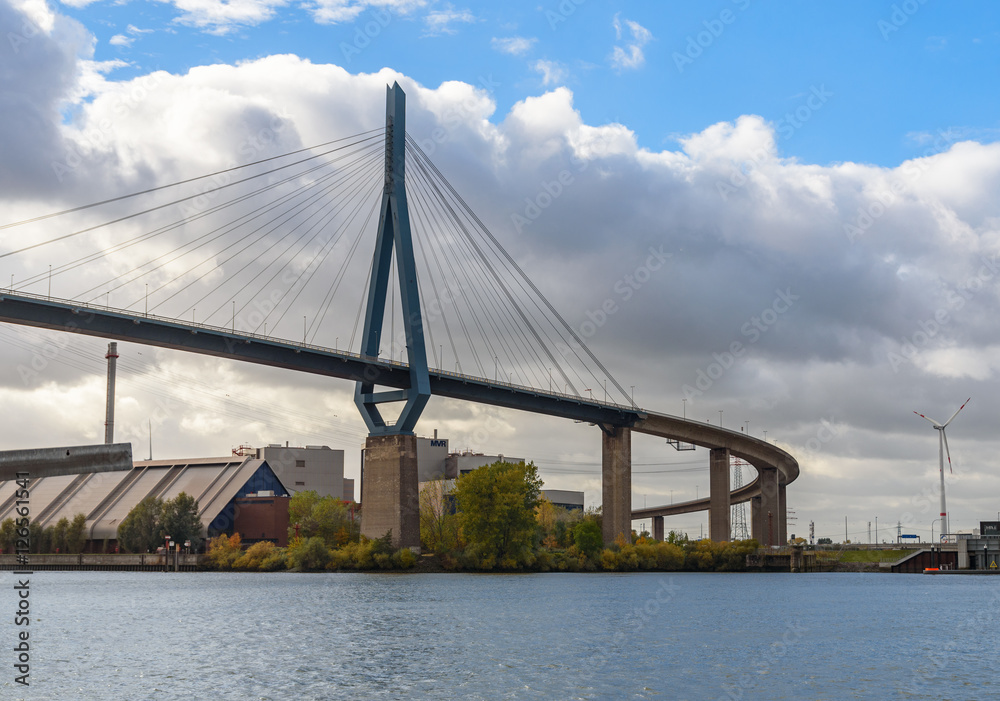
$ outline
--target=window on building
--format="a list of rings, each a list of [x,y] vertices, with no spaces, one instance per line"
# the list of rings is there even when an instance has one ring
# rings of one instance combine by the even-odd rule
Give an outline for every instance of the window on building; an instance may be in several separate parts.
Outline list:
[[[304,468],[306,465],[306,461],[303,459],[297,459],[295,462],[295,466],[298,467]]]
[[[303,481],[296,481],[295,484],[295,486],[305,486],[305,482]]]

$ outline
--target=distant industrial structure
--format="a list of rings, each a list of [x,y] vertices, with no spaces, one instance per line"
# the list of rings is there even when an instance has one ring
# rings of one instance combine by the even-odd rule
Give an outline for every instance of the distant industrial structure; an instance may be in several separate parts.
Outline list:
[[[488,455],[466,449],[459,452],[450,452],[448,439],[439,437],[436,429],[432,438],[416,437],[416,456],[418,480],[418,489],[422,490],[430,483],[443,482],[435,487],[440,496],[447,494],[460,476],[499,461],[514,463],[526,462],[525,458],[502,455]],[[556,505],[571,510],[584,510],[584,491],[542,490],[542,497]],[[362,456],[362,483],[364,479],[364,450]]]
[[[942,536],[945,540],[928,548],[916,550],[910,555],[891,566],[891,571],[895,573],[921,573],[929,570],[934,572],[979,573],[1000,574],[1000,521],[981,521],[979,529]]]
[[[43,528],[82,513],[87,516],[88,551],[93,552],[117,544],[117,528],[130,511],[146,497],[172,499],[183,491],[197,500],[204,534],[210,537],[225,532],[241,532],[250,540],[266,539],[286,543],[287,497],[298,491],[314,489],[322,495],[349,501],[354,491],[353,480],[343,478],[343,451],[323,446],[293,447],[276,444],[231,457],[144,461],[135,462],[130,471],[93,471],[32,478],[30,485],[33,515],[32,522]],[[0,522],[12,516],[15,508],[15,481],[0,482]],[[270,501],[270,509],[264,509],[264,501]],[[261,523],[272,525],[261,530]],[[284,522],[279,516],[284,509]]]

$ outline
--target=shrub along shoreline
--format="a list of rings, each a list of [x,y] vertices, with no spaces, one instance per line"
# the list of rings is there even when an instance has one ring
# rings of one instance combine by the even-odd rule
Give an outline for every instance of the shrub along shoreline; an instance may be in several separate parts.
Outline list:
[[[393,549],[391,532],[378,539],[365,538],[341,501],[309,491],[295,494],[289,503],[289,546],[284,549],[264,540],[243,550],[239,535],[220,535],[210,542],[205,566],[212,569],[246,571],[396,571],[417,570],[468,572],[511,572],[746,571],[747,556],[758,551],[760,545],[753,540],[719,543],[705,539],[694,541],[673,530],[663,543],[645,533],[622,537],[611,547],[604,547],[600,510],[568,511],[541,498],[541,481],[533,464],[498,462],[461,475],[451,487],[444,482],[429,482],[419,494],[421,549],[433,557],[419,557],[408,549]]]
[[[269,541],[258,542],[243,550],[239,534],[231,537],[221,536],[212,540],[205,561],[205,568],[218,571],[373,572],[377,571],[534,573],[557,572],[731,572],[747,571],[746,556],[757,552],[759,545],[753,540],[719,543],[708,540],[691,541],[681,538],[673,542],[660,542],[639,536],[634,543],[621,543],[587,553],[574,545],[564,549],[543,548],[535,551],[521,563],[512,567],[498,566],[484,567],[474,554],[464,551],[418,556],[408,549],[391,549],[391,534],[379,539],[366,538],[331,549],[320,537],[300,538],[284,549]]]

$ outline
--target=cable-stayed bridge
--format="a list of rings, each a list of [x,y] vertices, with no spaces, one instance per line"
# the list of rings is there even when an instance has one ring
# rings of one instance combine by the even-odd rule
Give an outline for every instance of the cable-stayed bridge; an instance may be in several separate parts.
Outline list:
[[[712,539],[729,540],[730,502],[751,500],[753,535],[767,545],[786,541],[784,487],[798,476],[797,462],[780,448],[740,433],[640,409],[548,299],[405,130],[405,97],[398,85],[388,89],[386,126],[305,149],[4,226],[6,246],[0,257],[21,270],[0,297],[0,321],[164,347],[355,381],[355,401],[369,429],[362,479],[362,531],[377,538],[390,529],[397,544],[419,546],[414,429],[427,400],[434,395],[588,422],[601,428],[605,542],[630,532],[632,518],[652,517],[661,538],[663,516],[708,509]],[[711,496],[705,500],[633,511],[631,507],[631,435],[632,430],[710,448]],[[758,479],[730,494],[729,455],[744,458],[758,470]],[[398,408],[398,416],[382,416],[387,407]]]

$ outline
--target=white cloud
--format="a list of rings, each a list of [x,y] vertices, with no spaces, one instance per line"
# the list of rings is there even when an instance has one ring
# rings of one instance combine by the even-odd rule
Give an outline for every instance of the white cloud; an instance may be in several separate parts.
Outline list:
[[[56,16],[45,0],[11,0],[10,4],[12,8],[21,12],[25,15],[29,22],[40,29],[45,32],[51,32],[54,26]],[[84,0],[81,6],[85,5],[96,0]],[[12,27],[21,28],[14,25],[9,25]]]
[[[915,362],[928,375],[947,378],[969,378],[979,381],[986,381],[992,378],[1000,367],[1000,345],[980,348],[964,348],[952,347],[930,350],[916,357]]]
[[[148,29],[142,29],[128,23],[126,30],[128,34],[117,34],[111,37],[109,43],[114,46],[125,47],[129,47],[134,43],[136,39],[144,34],[153,33],[154,30]]]
[[[557,62],[546,60],[538,60],[532,66],[533,70],[542,75],[542,81],[544,86],[556,85],[565,81],[568,76],[568,71],[564,66]]]
[[[475,16],[468,10],[456,10],[451,4],[447,4],[444,9],[431,11],[425,16],[425,24],[427,28],[426,35],[431,36],[446,34],[454,34],[458,31],[453,25],[457,23],[472,23],[476,21]]]
[[[226,34],[242,26],[253,26],[274,18],[276,9],[287,5],[290,0],[159,0],[175,5],[182,13],[175,21],[181,24],[190,25],[214,34]]]
[[[637,69],[645,63],[645,57],[643,49],[653,37],[650,31],[636,22],[626,19],[625,24],[631,36],[631,40],[627,42],[625,46],[614,46],[611,58],[612,66],[620,70],[627,69]],[[623,36],[623,28],[620,16],[616,13],[613,23],[616,34],[616,39],[621,40]]]
[[[334,24],[353,21],[366,12],[392,15],[406,15],[428,4],[427,0],[313,0],[305,5],[312,13],[315,20],[320,23],[327,24]]]
[[[537,42],[537,38],[526,38],[519,36],[500,38],[492,38],[491,45],[494,49],[504,53],[516,56],[524,55],[530,51]]]

